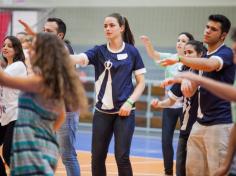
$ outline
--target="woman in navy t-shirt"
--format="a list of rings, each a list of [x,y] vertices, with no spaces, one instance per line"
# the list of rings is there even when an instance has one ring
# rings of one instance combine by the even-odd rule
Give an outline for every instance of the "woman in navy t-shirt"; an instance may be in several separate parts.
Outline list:
[[[95,111],[93,119],[92,146],[92,176],[105,176],[106,172],[105,161],[111,139],[114,133],[115,147],[115,154],[118,170],[120,176],[132,176],[132,169],[129,157],[131,143],[135,125],[135,108],[134,104],[142,93],[145,87],[145,81],[144,74],[146,71],[141,57],[138,51],[134,46],[134,41],[133,36],[126,18],[117,13],[112,14],[107,16],[104,21],[104,32],[107,40],[107,44],[100,45],[78,55],[71,56],[75,63],[84,66],[91,64],[95,69],[95,82],[96,100]],[[132,74],[133,72],[136,80],[136,87],[133,86],[132,79]]]

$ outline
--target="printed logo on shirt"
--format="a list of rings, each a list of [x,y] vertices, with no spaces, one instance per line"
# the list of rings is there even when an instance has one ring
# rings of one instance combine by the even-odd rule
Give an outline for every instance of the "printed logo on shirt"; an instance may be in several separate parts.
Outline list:
[[[109,60],[104,63],[105,69],[106,70],[110,70],[112,66],[112,62]]]
[[[0,105],[0,119],[2,116],[2,114],[6,113],[6,106],[2,105]]]

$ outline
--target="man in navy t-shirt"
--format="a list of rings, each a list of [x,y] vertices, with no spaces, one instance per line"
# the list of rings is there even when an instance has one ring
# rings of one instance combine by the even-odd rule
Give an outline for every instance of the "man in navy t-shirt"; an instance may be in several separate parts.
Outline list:
[[[182,85],[183,95],[190,97],[198,90],[199,91],[198,98],[199,105],[198,107],[197,122],[194,124],[188,140],[187,149],[186,175],[197,176],[203,176],[212,175],[215,171],[223,162],[227,148],[229,133],[232,126],[232,119],[230,102],[224,100],[212,94],[212,93],[201,87],[194,86],[194,83],[185,80]],[[235,72],[233,61],[233,51],[225,45],[224,41],[229,31],[231,24],[228,18],[222,15],[210,15],[204,31],[204,37],[203,41],[208,45],[208,50],[206,58],[191,58],[183,56],[179,57],[178,60],[187,66],[195,70],[200,70],[200,75],[222,82],[229,84],[233,84],[234,80]],[[174,60],[168,59],[162,62],[162,65],[172,64],[178,61]]]

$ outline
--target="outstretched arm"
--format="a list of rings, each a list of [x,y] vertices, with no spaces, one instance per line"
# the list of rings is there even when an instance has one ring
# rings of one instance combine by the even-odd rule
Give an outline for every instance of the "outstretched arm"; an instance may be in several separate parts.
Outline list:
[[[217,70],[220,68],[221,64],[219,60],[213,57],[208,59],[206,58],[194,58],[183,56],[182,56],[176,59],[165,59],[160,61],[160,63],[162,66],[166,66],[176,64],[174,63],[180,62],[189,67],[195,70],[201,70],[207,72],[209,72]]]
[[[161,82],[160,87],[164,88],[168,86],[172,85],[176,83],[181,83],[183,79],[181,78],[167,78]]]
[[[179,74],[179,77],[185,78],[196,83],[197,84],[205,88],[214,94],[226,100],[231,101],[236,101],[236,88],[231,85],[219,82],[208,78],[199,76],[195,74],[189,72],[187,73],[188,72]]]
[[[187,97],[192,97],[196,91],[197,89],[198,84],[197,86],[197,84],[186,79],[182,78],[178,76],[173,78],[168,78],[161,82],[160,87],[164,87],[163,88],[167,86],[172,85],[176,83],[180,83],[181,85],[181,90],[184,96]]]
[[[87,55],[83,53],[75,55],[70,55],[70,57],[72,60],[73,65],[77,65],[77,64],[81,66],[87,66],[89,62]]]
[[[37,75],[32,75],[27,77],[15,76],[14,77],[9,75],[5,73],[1,70],[0,71],[0,85],[8,87],[15,89],[19,89],[23,91],[39,93],[42,89],[43,82],[42,77],[41,77]]]
[[[144,36],[140,36],[140,38],[142,42],[143,43],[147,53],[149,57],[153,59],[154,60],[160,60],[160,53],[154,49],[153,45],[148,37],[149,36],[142,35]]]
[[[24,31],[29,35],[35,36],[36,34],[36,32],[29,26],[30,25],[25,22],[26,21],[20,20],[18,20],[20,24],[21,23],[24,27]]]

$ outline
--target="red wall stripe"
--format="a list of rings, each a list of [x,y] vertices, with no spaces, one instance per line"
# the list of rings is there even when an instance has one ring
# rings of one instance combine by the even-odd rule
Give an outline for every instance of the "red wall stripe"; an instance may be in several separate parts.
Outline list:
[[[11,19],[12,14],[11,11],[0,11],[0,44],[2,44],[4,38],[6,37],[9,25],[10,25]]]

